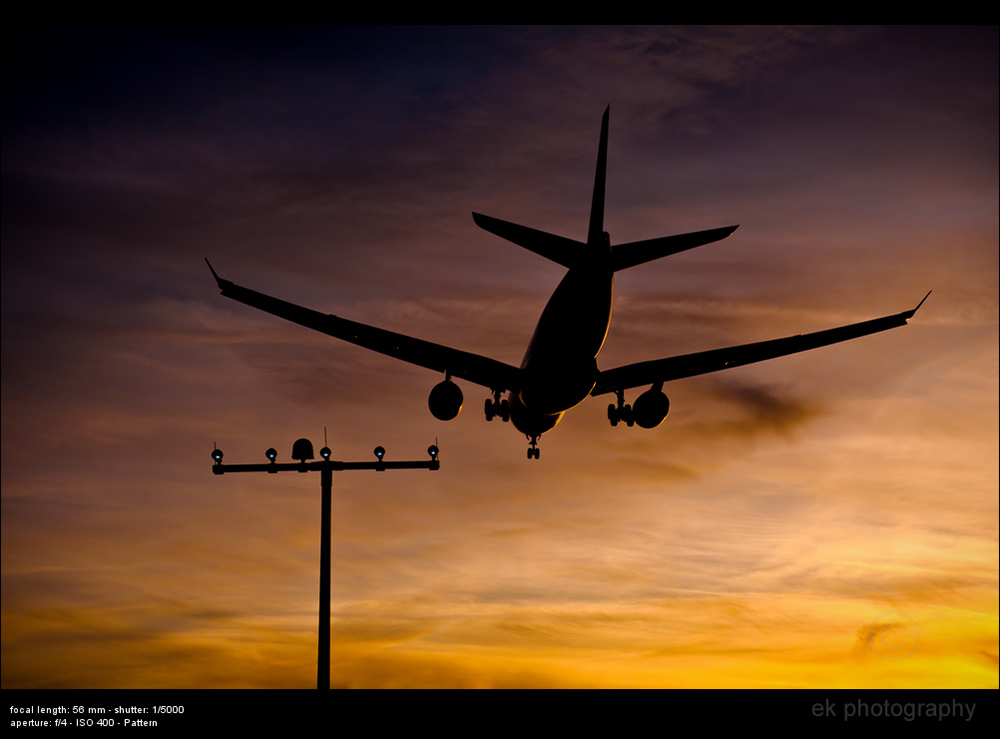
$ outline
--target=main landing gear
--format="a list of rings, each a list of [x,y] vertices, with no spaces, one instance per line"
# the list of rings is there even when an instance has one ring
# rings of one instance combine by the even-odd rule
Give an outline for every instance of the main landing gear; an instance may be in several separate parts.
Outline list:
[[[499,417],[502,422],[508,422],[510,418],[510,408],[508,400],[500,398],[502,392],[498,391],[494,391],[494,398],[485,400],[485,415],[487,422],[492,421],[495,417]]]
[[[632,407],[628,404],[624,403],[624,390],[617,390],[617,406],[614,404],[609,404],[608,409],[608,416],[611,426],[615,427],[620,422],[625,422],[628,427],[634,426],[634,415]]]

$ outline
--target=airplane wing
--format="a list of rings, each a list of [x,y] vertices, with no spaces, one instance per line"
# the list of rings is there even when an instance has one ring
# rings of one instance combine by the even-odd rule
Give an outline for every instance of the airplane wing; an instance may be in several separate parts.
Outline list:
[[[763,361],[845,341],[905,325],[929,296],[930,291],[914,309],[897,314],[826,330],[807,334],[636,363],[600,372],[596,385],[591,394],[598,395],[646,385],[652,385]]]
[[[423,367],[470,381],[494,391],[520,390],[520,370],[514,366],[479,355],[463,351],[316,311],[237,285],[230,281],[221,279],[206,259],[222,295],[292,322],[383,354]]]

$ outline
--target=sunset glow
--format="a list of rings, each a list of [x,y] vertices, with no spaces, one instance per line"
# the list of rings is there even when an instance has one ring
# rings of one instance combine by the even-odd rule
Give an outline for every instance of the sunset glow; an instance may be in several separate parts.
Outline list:
[[[5,29],[5,46],[22,50],[3,88],[2,681],[3,688],[312,688],[316,683],[319,475],[211,475],[213,444],[233,463],[260,463],[271,445],[286,462],[295,438],[327,439],[336,459],[367,459],[379,443],[391,459],[421,459],[436,441],[442,470],[334,474],[331,683],[335,687],[998,688],[998,376],[998,32],[996,27],[779,27],[180,29]],[[442,424],[426,408],[437,374],[334,340],[221,297],[203,258],[239,284],[337,315],[517,364],[563,268],[475,227],[472,210],[581,239],[586,232],[601,113],[611,103],[606,227],[615,243],[740,223],[730,239],[621,272],[602,367],[802,333],[907,310],[934,291],[907,327],[786,358],[667,384],[671,413],[656,430],[608,426],[606,396],[588,399],[541,439],[541,460],[525,459],[526,440],[509,425],[482,418],[488,391],[465,382],[462,415]]]

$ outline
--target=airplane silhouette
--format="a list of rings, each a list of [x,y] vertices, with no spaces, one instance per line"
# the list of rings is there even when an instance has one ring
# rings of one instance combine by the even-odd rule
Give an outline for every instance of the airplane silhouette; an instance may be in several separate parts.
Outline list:
[[[726,238],[738,228],[733,226],[615,245],[603,228],[609,106],[603,116],[588,234],[584,243],[473,212],[476,225],[555,262],[569,269],[545,307],[519,367],[490,358],[322,313],[222,280],[209,263],[222,295],[314,330],[443,374],[445,379],[431,389],[428,404],[433,415],[442,421],[456,418],[463,404],[463,393],[452,378],[460,378],[489,389],[493,396],[485,401],[485,418],[508,420],[529,439],[528,458],[539,458],[538,437],[554,428],[566,412],[590,396],[614,393],[618,400],[607,408],[612,427],[621,422],[649,429],[660,425],[669,411],[669,401],[662,388],[666,382],[758,362],[848,340],[905,325],[930,293],[913,310],[818,332],[630,364],[600,371],[597,359],[608,332],[612,310],[614,272]],[[649,385],[630,405],[625,402],[625,390]]]

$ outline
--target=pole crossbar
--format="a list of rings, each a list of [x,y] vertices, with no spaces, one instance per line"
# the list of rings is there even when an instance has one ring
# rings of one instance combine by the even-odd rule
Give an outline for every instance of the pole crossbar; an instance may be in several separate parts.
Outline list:
[[[217,475],[240,472],[266,472],[273,473],[291,471],[304,472],[329,470],[334,471],[363,470],[383,471],[390,469],[419,469],[438,470],[440,466],[439,460],[434,459],[424,461],[346,462],[333,460],[301,463],[224,464],[220,462],[213,464],[212,469],[213,473]]]
[[[330,689],[330,628],[331,570],[332,490],[333,471],[370,470],[379,472],[397,469],[426,469],[434,471],[440,469],[436,444],[428,449],[431,459],[418,461],[383,461],[384,448],[376,447],[377,461],[349,462],[328,459],[329,449],[321,449],[322,461],[302,461],[294,463],[279,463],[272,461],[268,463],[227,465],[222,463],[223,453],[217,449],[213,450],[213,475],[244,472],[321,472],[321,491],[322,495],[321,516],[318,655],[317,660],[317,689]],[[273,449],[268,451],[268,457],[273,459]]]

